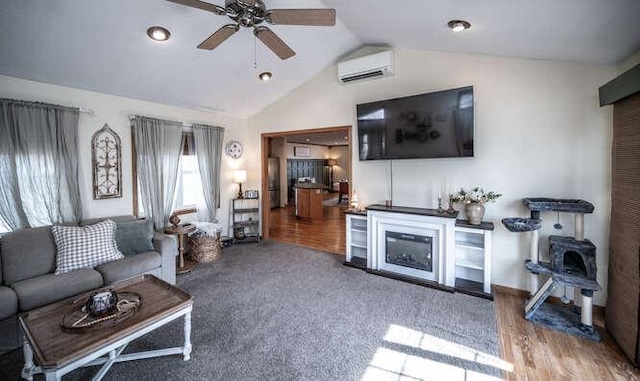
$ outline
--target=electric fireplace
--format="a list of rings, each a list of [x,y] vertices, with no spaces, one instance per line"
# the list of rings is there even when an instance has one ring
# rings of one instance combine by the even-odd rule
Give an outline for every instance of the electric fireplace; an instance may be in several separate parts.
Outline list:
[[[429,272],[433,272],[433,237],[420,235],[407,234],[391,231],[386,231],[385,262],[391,264]]]
[[[436,210],[404,207],[397,206],[391,207],[373,205],[367,208],[368,233],[367,267],[373,270],[437,284],[448,287],[454,287],[455,277],[455,214],[440,213]]]

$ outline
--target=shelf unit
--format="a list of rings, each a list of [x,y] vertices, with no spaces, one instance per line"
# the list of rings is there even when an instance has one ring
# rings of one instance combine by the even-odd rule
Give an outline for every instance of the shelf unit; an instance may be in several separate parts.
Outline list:
[[[260,207],[261,203],[259,198],[236,198],[232,200],[231,209],[231,220],[233,242],[236,243],[255,242],[259,242],[260,238],[260,215],[261,217]]]
[[[491,232],[494,228],[494,224],[490,222],[483,222],[479,225],[472,225],[466,220],[456,220],[455,237],[455,247],[456,253],[455,266],[456,288],[460,291],[475,294],[485,294],[484,296],[491,296]]]
[[[346,262],[364,267],[366,267],[367,257],[367,217],[366,213],[354,212],[346,212]]]

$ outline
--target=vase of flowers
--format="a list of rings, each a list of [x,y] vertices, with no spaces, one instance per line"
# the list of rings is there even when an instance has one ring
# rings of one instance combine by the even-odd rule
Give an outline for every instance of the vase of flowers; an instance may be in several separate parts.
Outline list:
[[[471,190],[467,191],[462,188],[453,197],[453,202],[462,202],[465,206],[465,212],[470,224],[475,225],[480,225],[485,212],[485,208],[484,204],[488,202],[496,202],[494,201],[503,195],[493,191],[485,192],[481,187],[476,187]]]
[[[476,202],[470,202],[465,205],[465,212],[467,216],[469,223],[473,225],[480,225],[482,220],[485,213],[485,208],[483,204]]]

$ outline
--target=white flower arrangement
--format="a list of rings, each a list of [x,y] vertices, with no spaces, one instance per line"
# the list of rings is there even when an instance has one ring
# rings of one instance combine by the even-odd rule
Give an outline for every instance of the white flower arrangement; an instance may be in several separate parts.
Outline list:
[[[465,204],[468,204],[473,202],[483,204],[489,202],[496,202],[494,201],[503,195],[493,191],[486,192],[482,189],[484,188],[476,187],[470,191],[466,191],[461,187],[460,191],[453,195],[452,202],[461,202]]]

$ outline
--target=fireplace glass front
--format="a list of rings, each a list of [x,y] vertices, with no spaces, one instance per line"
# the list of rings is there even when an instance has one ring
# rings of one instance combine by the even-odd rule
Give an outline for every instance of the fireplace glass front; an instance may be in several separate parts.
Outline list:
[[[390,264],[407,267],[424,271],[433,272],[432,247],[433,237],[387,231],[386,234],[386,262]]]

